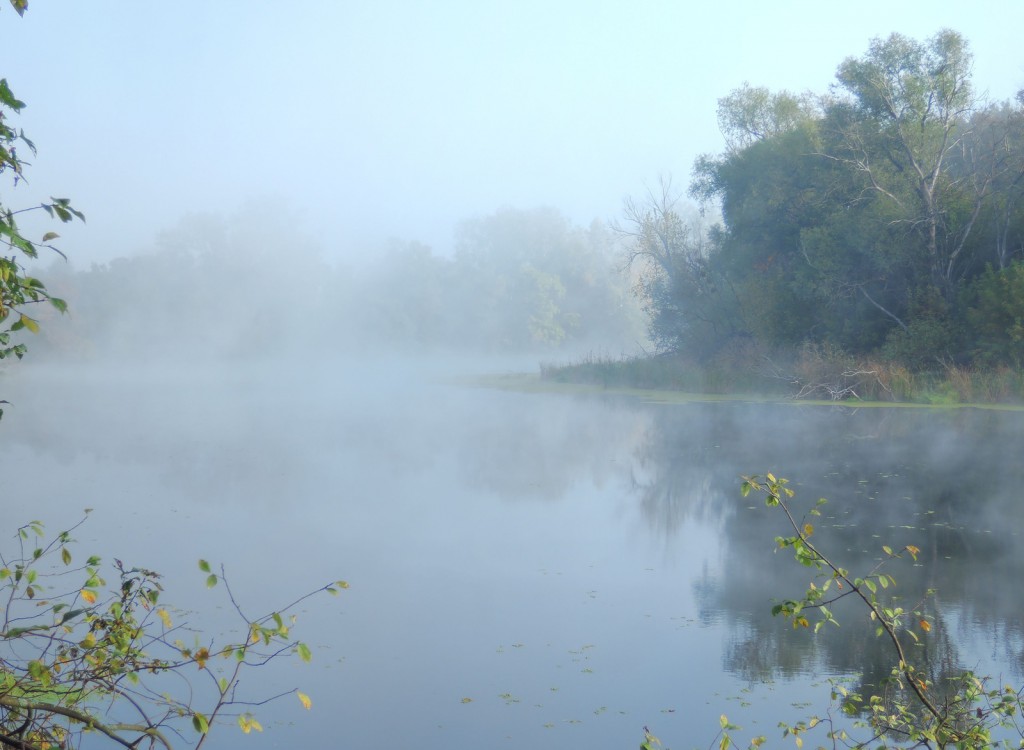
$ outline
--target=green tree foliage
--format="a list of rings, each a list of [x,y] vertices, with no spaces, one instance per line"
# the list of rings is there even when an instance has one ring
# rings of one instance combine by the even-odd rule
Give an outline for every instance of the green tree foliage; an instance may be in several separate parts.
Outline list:
[[[974,355],[978,361],[988,365],[1012,365],[1018,367],[1024,366],[1024,261],[1017,261],[1005,268],[997,271],[990,266],[975,283],[969,293],[968,319],[975,348]]]
[[[744,332],[770,347],[797,347],[808,342],[837,346],[856,355],[882,354],[915,369],[932,369],[979,354],[961,339],[967,327],[964,295],[989,262],[1004,270],[1024,253],[1024,109],[1021,102],[986,105],[975,96],[971,82],[971,55],[965,38],[945,29],[923,43],[897,34],[873,40],[864,56],[847,58],[838,68],[834,90],[814,101],[785,92],[776,94],[746,85],[720,100],[718,116],[727,148],[720,156],[702,156],[696,161],[690,193],[703,204],[719,203],[723,226],[706,259],[734,291]],[[693,293],[684,291],[676,299],[654,299],[654,321],[670,319]],[[671,323],[683,331],[685,321]]]
[[[963,130],[977,104],[970,82],[972,59],[965,38],[947,28],[922,44],[898,34],[873,40],[866,56],[844,60],[836,73],[839,85],[851,98],[834,102],[832,106],[851,110],[851,117],[840,119],[839,137],[830,156],[840,160],[863,179],[865,188],[893,203],[900,210],[902,222],[920,237],[931,283],[946,288],[963,275],[962,255],[980,205],[980,195],[966,195],[966,186],[950,174],[950,158],[962,144]],[[954,205],[965,198],[971,204],[968,216],[958,216],[960,209]]]
[[[718,110],[718,124],[726,143],[728,153],[740,151],[756,142],[781,135],[798,128],[813,117],[815,105],[809,97],[795,95],[786,91],[774,93],[763,87],[753,87],[746,83],[719,101]]]

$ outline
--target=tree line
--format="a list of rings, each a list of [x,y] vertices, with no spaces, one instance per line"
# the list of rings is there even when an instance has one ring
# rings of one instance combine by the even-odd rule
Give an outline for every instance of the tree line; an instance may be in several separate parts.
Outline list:
[[[641,297],[650,316],[650,336],[659,348],[705,360],[732,346],[754,344],[766,351],[825,345],[856,356],[883,357],[914,370],[937,369],[944,365],[1021,366],[1024,353],[1024,90],[1013,101],[987,102],[972,87],[972,58],[967,41],[955,31],[943,30],[922,43],[898,34],[872,41],[866,53],[841,62],[834,85],[823,95],[776,92],[746,84],[719,100],[718,118],[725,142],[724,152],[697,158],[688,192],[707,214],[718,210],[721,220],[704,225],[687,217],[668,183],[642,201],[627,203],[625,230],[632,238],[630,257],[641,275]]]
[[[456,231],[454,253],[442,254],[419,242],[393,239],[357,263],[327,261],[313,237],[302,236],[286,210],[256,201],[228,217],[212,214],[185,216],[176,227],[161,232],[151,250],[79,270],[60,262],[45,272],[50,286],[71,301],[72,314],[59,325],[44,326],[33,350],[77,356],[128,355],[135,357],[250,357],[309,352],[367,353],[376,350],[558,354],[592,347],[630,351],[645,337],[642,313],[630,287],[614,232],[599,221],[586,228],[575,226],[554,208],[505,209],[464,221]]]
[[[440,254],[415,241],[393,241],[363,264],[328,263],[279,206],[251,205],[232,218],[193,215],[159,236],[155,250],[75,272],[64,265],[46,276],[59,298],[73,300],[71,325],[44,327],[48,348],[81,353],[122,349],[133,354],[243,356],[311,348],[539,352],[554,356],[595,350],[606,355],[652,351],[681,354],[695,362],[736,361],[737,352],[773,356],[807,349],[889,361],[916,372],[956,367],[1021,367],[1024,356],[1024,92],[1011,101],[988,102],[973,89],[970,46],[960,34],[945,29],[923,42],[895,34],[871,42],[865,54],[842,61],[826,94],[778,92],[745,84],[720,100],[717,114],[725,149],[696,159],[686,202],[667,180],[642,198],[627,200],[619,224],[576,227],[555,209],[503,209],[465,221],[456,232],[453,254]]]

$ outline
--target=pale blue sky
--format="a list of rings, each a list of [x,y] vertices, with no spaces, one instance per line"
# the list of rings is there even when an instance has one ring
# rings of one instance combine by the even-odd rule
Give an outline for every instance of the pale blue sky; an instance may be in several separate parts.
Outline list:
[[[212,210],[229,215],[248,198],[274,197],[299,217],[295,230],[315,236],[329,255],[369,255],[389,236],[423,241],[446,253],[458,221],[503,207],[556,206],[578,224],[617,218],[623,200],[669,172],[684,186],[695,155],[723,148],[715,113],[717,100],[742,83],[824,93],[843,57],[863,54],[871,38],[897,31],[923,40],[944,26],[961,31],[973,44],[976,87],[1004,100],[1024,85],[1024,2],[730,2],[464,1],[458,2],[209,0],[203,3],[55,0],[35,0],[22,20],[7,7],[0,11],[3,50],[1,74],[28,106],[18,123],[40,147],[28,187],[2,188],[3,200],[15,206],[52,194],[71,197],[90,219],[87,227],[65,231],[64,245],[79,267],[151,247],[156,234],[190,212]]]

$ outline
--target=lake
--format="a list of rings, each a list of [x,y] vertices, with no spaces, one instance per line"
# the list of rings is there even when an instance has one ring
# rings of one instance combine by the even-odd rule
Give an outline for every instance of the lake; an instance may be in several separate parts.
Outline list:
[[[224,563],[235,595],[254,614],[287,602],[291,596],[343,577],[352,587],[336,599],[325,596],[299,605],[295,633],[314,648],[312,664],[289,660],[250,673],[243,685],[254,697],[299,687],[314,699],[308,714],[291,695],[257,712],[267,731],[244,738],[230,725],[213,737],[212,747],[636,748],[646,726],[675,750],[711,745],[722,713],[743,727],[739,741],[761,733],[778,743],[777,723],[826,711],[830,677],[877,680],[889,667],[864,616],[840,611],[841,626],[813,634],[769,615],[774,600],[801,594],[809,575],[773,546],[784,520],[753,497],[740,498],[740,475],[771,471],[791,479],[801,508],[828,497],[814,537],[852,571],[867,572],[882,555],[881,545],[920,547],[919,561],[892,565],[899,591],[912,605],[928,587],[937,589],[923,660],[939,671],[965,666],[1018,685],[1024,678],[1021,586],[1024,467],[1024,412],[971,409],[939,410],[729,402],[654,404],[620,396],[514,392],[474,386],[466,376],[501,366],[490,364],[396,360],[237,366],[60,367],[22,365],[3,375],[1,396],[11,401],[0,428],[9,540],[16,524],[40,517],[54,531],[95,510],[76,534],[80,549],[166,573],[166,599],[194,611],[189,622],[220,632],[231,619],[222,587],[206,590],[196,560]]]

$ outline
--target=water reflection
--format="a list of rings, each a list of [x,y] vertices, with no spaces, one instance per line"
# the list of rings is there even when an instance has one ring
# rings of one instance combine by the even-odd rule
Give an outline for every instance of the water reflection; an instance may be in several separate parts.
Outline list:
[[[708,745],[723,711],[768,734],[800,698],[819,708],[828,693],[808,675],[858,675],[866,683],[887,675],[889,664],[872,632],[852,613],[837,612],[843,625],[814,637],[770,616],[771,599],[802,592],[807,577],[772,547],[780,520],[738,491],[739,475],[771,470],[792,478],[800,501],[830,500],[816,536],[852,570],[870,569],[884,544],[920,546],[920,561],[891,570],[908,600],[935,586],[935,627],[918,656],[938,673],[965,666],[1019,680],[1024,672],[1019,585],[1024,416],[1018,413],[834,408],[733,403],[653,405],[626,399],[511,393],[459,386],[416,363],[338,363],[286,369],[270,367],[30,371],[3,394],[15,403],[4,418],[6,492],[38,515],[64,522],[86,504],[98,508],[86,530],[96,544],[138,564],[172,572],[214,555],[254,578],[236,582],[243,598],[290,590],[295,581],[343,576],[354,584],[338,610],[317,609],[299,622],[324,656],[303,681],[320,711],[247,743],[256,747],[334,744],[432,748],[635,746],[645,723],[672,745]],[[168,586],[179,601],[193,601],[194,589],[169,577]],[[770,686],[756,701],[744,691],[752,684]]]
[[[830,628],[817,638],[792,633],[789,624],[769,614],[771,599],[799,595],[807,581],[788,556],[771,554],[771,539],[786,530],[767,510],[737,497],[737,466],[748,472],[776,471],[796,480],[798,499],[806,509],[821,495],[830,499],[815,539],[849,570],[867,572],[882,558],[881,545],[921,547],[918,563],[891,566],[906,608],[932,587],[939,592],[926,605],[936,627],[914,654],[922,666],[929,667],[938,680],[967,668],[1019,678],[1024,670],[1020,590],[1022,506],[1018,498],[1024,470],[1018,459],[1024,448],[1021,414],[978,410],[937,411],[691,404],[678,411],[660,410],[638,450],[638,461],[653,467],[646,482],[635,488],[639,505],[652,527],[670,533],[680,517],[714,515],[723,534],[722,572],[712,586],[704,579],[694,588],[703,609],[720,613],[730,632],[723,666],[749,680],[812,672],[835,674],[862,673],[862,682],[876,684],[890,673],[891,656],[855,608],[837,615],[846,627]]]

